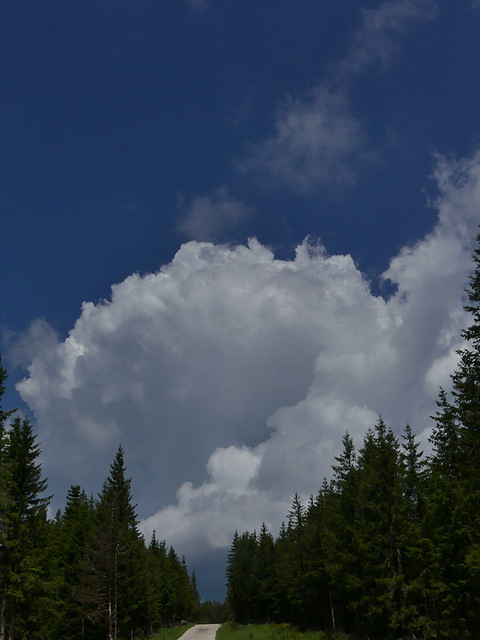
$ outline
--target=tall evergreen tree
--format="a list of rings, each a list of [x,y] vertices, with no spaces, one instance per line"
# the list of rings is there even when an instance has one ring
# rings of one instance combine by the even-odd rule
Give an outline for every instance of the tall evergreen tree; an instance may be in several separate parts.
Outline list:
[[[242,623],[248,623],[253,619],[254,613],[256,594],[256,587],[253,578],[253,568],[257,545],[257,538],[256,533],[245,532],[241,536],[236,532],[228,555],[226,572],[227,576],[227,595],[234,615],[235,621]]]
[[[357,455],[353,441],[347,430],[342,440],[343,446],[342,454],[335,458],[337,464],[333,466],[333,477],[330,485],[325,481],[317,499],[321,506],[323,514],[323,533],[326,568],[329,584],[329,596],[332,626],[339,624],[349,629],[351,622],[351,618],[356,611],[356,605],[361,589],[361,572],[356,533],[356,525],[359,507],[359,488],[357,462]]]
[[[399,530],[399,540],[404,578],[401,587],[402,602],[397,616],[401,627],[414,636],[428,636],[433,630],[431,617],[433,614],[431,592],[431,548],[427,537],[426,520],[426,462],[423,458],[423,453],[410,425],[407,424],[404,431],[401,456],[403,464],[401,519]]]
[[[59,619],[59,637],[68,637],[72,640],[81,639],[88,631],[89,623],[85,609],[79,600],[78,595],[81,589],[82,569],[87,544],[92,533],[94,513],[91,503],[85,491],[78,485],[72,485],[67,493],[65,509],[59,520],[58,525],[55,530],[56,543],[55,548],[55,554],[58,565],[58,578],[60,582],[60,590],[59,597],[61,601],[62,614]]]
[[[275,547],[274,540],[265,523],[262,523],[255,551],[252,568],[252,578],[255,584],[256,589],[255,610],[255,618],[260,621],[265,622],[271,622],[275,607]]]
[[[480,237],[479,233],[473,259],[475,267],[467,292],[469,301],[465,308],[472,318],[472,324],[461,333],[468,345],[459,352],[460,360],[457,369],[452,375],[452,403],[448,402],[444,391],[440,391],[439,410],[436,415],[436,425],[432,437],[434,452],[431,464],[431,484],[429,516],[435,536],[434,547],[435,563],[438,569],[435,589],[439,620],[439,632],[454,637],[460,626],[463,637],[480,635]]]
[[[359,476],[359,504],[356,523],[356,540],[359,557],[362,563],[361,589],[356,604],[366,631],[370,633],[375,632],[386,636],[399,631],[398,612],[402,605],[403,568],[400,540],[401,533],[402,471],[398,440],[380,417],[373,430],[368,430],[358,461]]]
[[[288,559],[286,566],[288,569],[287,595],[291,608],[291,616],[295,622],[301,624],[306,615],[307,606],[306,577],[306,555],[307,553],[304,534],[306,522],[306,518],[305,509],[301,501],[299,494],[295,493],[293,500],[292,505],[287,517],[287,535],[288,545],[284,548],[284,552],[287,551]]]
[[[110,473],[104,484],[98,501],[95,525],[85,556],[80,597],[83,605],[88,608],[90,619],[106,628],[113,640],[129,637],[139,623],[142,613],[146,618],[145,586],[142,582],[143,556],[142,557],[143,544],[137,528],[137,518],[131,495],[131,479],[125,476],[124,450],[120,446],[110,468]]]
[[[5,533],[1,564],[2,604],[2,626],[7,637],[11,640],[17,636],[32,634],[38,615],[38,603],[42,596],[42,577],[41,552],[44,545],[46,510],[50,498],[43,495],[47,487],[47,479],[43,478],[38,458],[41,452],[30,422],[27,418],[15,417],[9,430],[6,451],[6,458],[9,469],[7,504],[4,514]]]
[[[167,624],[167,605],[169,597],[167,582],[167,550],[165,541],[159,542],[156,537],[156,533],[154,530],[147,552],[148,580],[147,579],[148,625],[151,633],[154,629]]]
[[[6,534],[7,508],[8,500],[8,492],[9,466],[7,452],[7,445],[6,422],[9,417],[14,413],[14,410],[4,411],[2,405],[3,397],[5,390],[5,385],[8,375],[6,370],[2,365],[2,359],[0,353],[0,545],[3,544],[4,537]]]

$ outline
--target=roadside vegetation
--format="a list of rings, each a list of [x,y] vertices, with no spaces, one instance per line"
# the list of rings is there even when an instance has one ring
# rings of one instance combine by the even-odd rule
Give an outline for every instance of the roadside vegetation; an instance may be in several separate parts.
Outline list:
[[[158,631],[149,637],[149,640],[177,640],[190,628],[195,625],[193,623],[188,623],[183,625],[172,627],[163,628]]]
[[[301,631],[287,623],[262,625],[258,624],[241,625],[234,622],[227,622],[221,626],[216,635],[216,640],[346,640],[347,637],[342,633],[337,633],[333,634],[322,631]]]

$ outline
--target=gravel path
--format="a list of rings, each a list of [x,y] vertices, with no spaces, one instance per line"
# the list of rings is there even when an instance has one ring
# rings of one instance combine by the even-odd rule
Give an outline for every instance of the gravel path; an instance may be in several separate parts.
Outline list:
[[[218,624],[200,624],[190,628],[182,635],[180,640],[215,640],[216,633],[220,625]]]

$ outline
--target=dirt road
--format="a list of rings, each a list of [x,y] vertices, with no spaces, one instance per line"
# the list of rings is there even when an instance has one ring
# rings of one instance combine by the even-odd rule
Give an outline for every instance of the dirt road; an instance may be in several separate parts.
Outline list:
[[[201,624],[193,626],[189,629],[182,635],[180,640],[215,640],[216,632],[220,626],[219,624]]]

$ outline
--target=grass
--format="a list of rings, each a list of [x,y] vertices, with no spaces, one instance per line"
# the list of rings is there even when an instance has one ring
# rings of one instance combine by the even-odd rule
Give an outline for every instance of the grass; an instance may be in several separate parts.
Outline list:
[[[216,636],[216,640],[333,640],[346,640],[346,635],[338,633],[333,635],[320,631],[312,631],[302,632],[288,624],[250,625],[245,626],[230,622],[227,622],[221,626]]]
[[[150,636],[149,640],[178,640],[179,637],[184,634],[186,630],[193,626],[193,623],[188,623],[183,625],[167,628],[162,628],[157,632]]]

